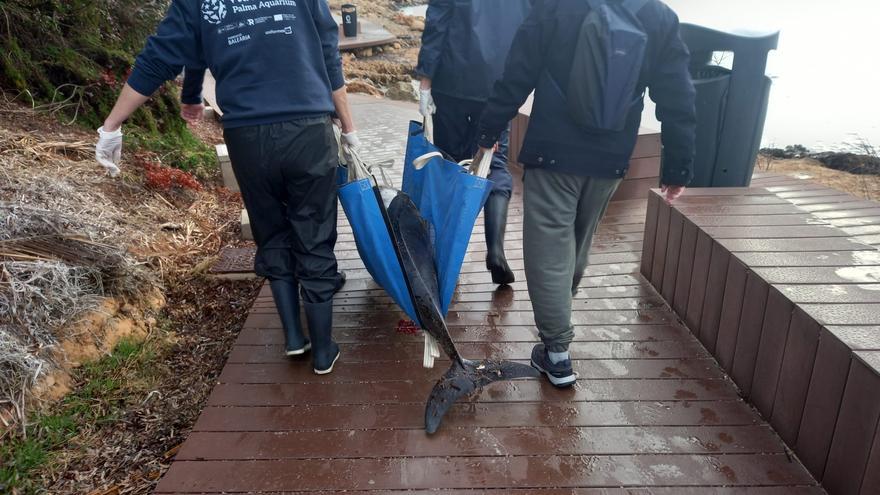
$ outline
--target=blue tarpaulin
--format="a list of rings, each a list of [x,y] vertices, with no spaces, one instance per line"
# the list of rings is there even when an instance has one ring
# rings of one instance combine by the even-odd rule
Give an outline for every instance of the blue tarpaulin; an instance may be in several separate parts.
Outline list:
[[[456,286],[475,222],[492,189],[491,182],[484,178],[473,175],[457,163],[438,157],[432,158],[421,170],[417,170],[413,163],[415,159],[428,153],[440,151],[425,137],[423,124],[411,121],[405,161],[402,191],[410,196],[424,218],[432,227],[441,301],[441,309],[444,314],[448,311]]]
[[[413,321],[419,321],[394,247],[371,179],[363,179],[341,186],[338,194],[345,213],[351,225],[359,254],[366,268],[375,281],[382,287]]]
[[[462,166],[439,157],[433,158],[419,171],[412,162],[424,154],[439,151],[425,138],[421,123],[413,122],[410,126],[404,169],[403,192],[409,195],[430,227],[439,286],[442,313],[447,312],[452,299],[476,219],[491,190],[491,183],[486,179],[469,174]],[[339,198],[353,231],[359,253],[368,271],[374,279],[414,321],[419,321],[380,203],[379,193],[371,179],[362,179],[345,184],[345,173],[340,178]]]

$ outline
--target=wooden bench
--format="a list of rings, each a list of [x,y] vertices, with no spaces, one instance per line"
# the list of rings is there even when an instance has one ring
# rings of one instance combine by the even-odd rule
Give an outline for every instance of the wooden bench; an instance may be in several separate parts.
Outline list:
[[[851,234],[821,219],[812,212],[858,207],[871,211],[873,205],[805,182],[802,190],[780,194],[764,188],[694,189],[670,207],[656,190],[650,193],[641,271],[736,383],[744,397],[758,409],[831,494],[880,494],[880,267],[880,254],[875,247],[852,238]],[[812,197],[814,201],[792,200]]]
[[[341,17],[334,14],[334,20],[338,23],[339,37],[339,51],[351,51],[359,49],[387,45],[393,43],[397,40],[396,36],[377,23],[366,19],[359,19],[358,24],[357,36],[353,37],[349,37],[345,36]]]

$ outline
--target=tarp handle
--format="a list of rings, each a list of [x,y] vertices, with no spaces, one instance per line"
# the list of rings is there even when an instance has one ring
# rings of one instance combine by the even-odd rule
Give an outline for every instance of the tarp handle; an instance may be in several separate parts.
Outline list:
[[[332,127],[334,132],[335,139],[337,144],[338,158],[339,163],[347,167],[349,164],[349,160],[346,154],[342,144],[341,138],[342,132],[340,127],[334,123]]]
[[[375,184],[387,187],[393,187],[392,181],[385,169],[392,167],[395,162],[392,160],[379,163],[372,166],[367,166],[358,152],[342,142],[342,131],[338,126],[334,125],[333,127],[339,151],[339,161],[347,167],[348,171],[348,181],[353,182],[367,178],[371,178]],[[377,167],[381,178],[381,183],[375,176],[374,171]]]
[[[487,178],[491,169],[491,164],[494,154],[495,153],[491,150],[485,154],[484,154],[480,162],[475,164],[472,159],[460,161],[459,165],[469,168],[470,173],[478,177]]]
[[[434,152],[427,153],[418,157],[413,160],[413,166],[416,170],[420,170],[424,168],[431,159],[439,157],[439,158],[443,158],[443,154],[436,151]]]
[[[479,164],[475,164],[472,159],[464,160],[458,163],[462,167],[468,168],[470,173],[481,178],[486,178],[489,174],[494,153],[491,151],[483,156]],[[444,158],[443,153],[435,151],[419,156],[413,160],[413,167],[417,170],[422,170],[433,158]]]
[[[482,178],[487,178],[490,172],[492,160],[493,160],[494,153],[491,149],[490,151],[484,154],[480,163],[476,164],[476,168],[472,167],[471,172],[475,175]]]
[[[427,141],[433,144],[434,142],[434,125],[432,116],[424,117],[423,123],[424,135]]]

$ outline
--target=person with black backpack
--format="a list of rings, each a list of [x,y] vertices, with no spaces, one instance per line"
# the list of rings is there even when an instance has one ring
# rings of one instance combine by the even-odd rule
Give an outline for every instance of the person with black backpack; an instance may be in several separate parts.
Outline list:
[[[421,81],[420,110],[425,118],[434,118],[434,144],[456,161],[461,161],[472,157],[477,150],[478,121],[494,84],[501,77],[507,53],[516,32],[529,13],[533,0],[430,0],[416,74]],[[497,148],[492,160],[489,178],[494,187],[484,207],[485,233],[487,248],[486,264],[495,284],[510,284],[516,280],[504,253],[504,242],[509,203],[513,185],[512,178],[507,168],[508,128],[506,124],[499,135]]]
[[[534,103],[526,136],[518,159],[526,168],[524,180],[524,260],[529,293],[542,343],[533,348],[531,363],[557,387],[568,387],[576,382],[568,349],[574,335],[571,319],[572,300],[587,266],[592,237],[616,189],[626,173],[637,140],[646,89],[656,104],[656,117],[662,122],[663,164],[661,186],[668,202],[677,199],[693,176],[696,125],[695,92],[688,68],[690,55],[680,36],[678,16],[660,0],[536,0],[530,15],[518,31],[510,50],[503,77],[496,85],[481,119],[478,157],[492,148],[526,99],[534,89]]]

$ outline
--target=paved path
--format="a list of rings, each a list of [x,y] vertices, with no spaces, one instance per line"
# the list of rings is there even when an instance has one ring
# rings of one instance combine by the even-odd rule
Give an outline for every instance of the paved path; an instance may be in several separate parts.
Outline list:
[[[639,273],[646,202],[628,201],[612,204],[598,234],[591,264],[575,303],[576,340],[572,348],[580,381],[572,390],[559,391],[540,381],[506,382],[487,387],[469,404],[457,404],[436,436],[423,433],[423,406],[431,387],[447,366],[441,360],[433,370],[421,369],[422,337],[394,332],[402,314],[364,272],[348,228],[342,225],[338,254],[351,279],[336,301],[335,333],[343,355],[333,375],[315,377],[307,360],[293,361],[281,357],[282,334],[268,288],[261,293],[197,424],[157,489],[157,493],[337,492],[389,493],[404,490],[449,493],[501,493],[802,494],[824,493],[771,429],[738,395],[733,384]],[[465,356],[527,360],[536,336],[522,268],[521,235],[521,197],[518,191],[512,204],[508,253],[519,281],[509,289],[497,291],[483,265],[482,225],[477,225],[449,319],[451,330]],[[413,107],[357,98],[356,113],[371,162],[395,158],[399,174],[407,120],[418,116]]]

